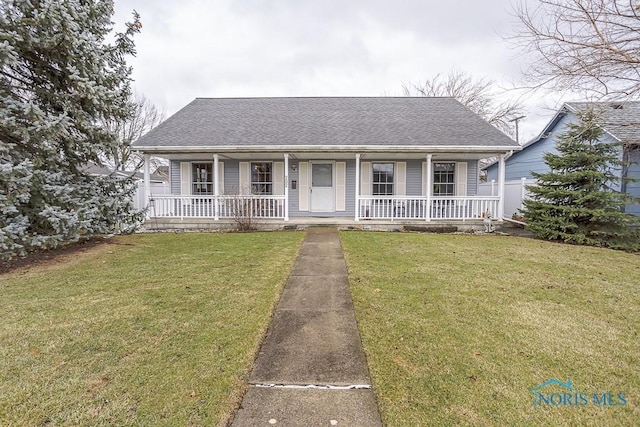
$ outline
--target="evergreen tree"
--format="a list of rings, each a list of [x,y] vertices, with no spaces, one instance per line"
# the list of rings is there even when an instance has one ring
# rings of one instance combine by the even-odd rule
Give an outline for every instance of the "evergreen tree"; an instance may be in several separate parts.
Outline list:
[[[100,154],[112,150],[117,141],[115,135],[100,124],[110,119],[126,119],[130,113],[130,70],[125,61],[126,56],[136,54],[132,36],[141,29],[137,14],[123,33],[112,34],[113,2],[97,0],[5,0],[0,3],[0,253],[4,258],[18,253],[23,254],[36,247],[53,247],[64,241],[71,241],[94,234],[109,233],[130,229],[136,222],[131,199],[133,184],[130,180],[90,176],[83,170],[89,162],[100,164]]]
[[[529,229],[542,238],[576,244],[608,247],[617,249],[632,250],[640,249],[637,229],[631,226],[637,222],[637,218],[624,212],[624,206],[631,201],[628,195],[615,190],[616,184],[620,182],[619,171],[622,166],[620,153],[623,147],[620,143],[608,143],[602,142],[603,129],[597,124],[598,115],[592,109],[582,113],[581,121],[576,124],[569,124],[568,129],[560,138],[556,146],[558,154],[546,153],[543,158],[551,171],[544,173],[531,173],[537,181],[537,186],[527,187],[531,195],[531,200],[525,200],[523,212]]]

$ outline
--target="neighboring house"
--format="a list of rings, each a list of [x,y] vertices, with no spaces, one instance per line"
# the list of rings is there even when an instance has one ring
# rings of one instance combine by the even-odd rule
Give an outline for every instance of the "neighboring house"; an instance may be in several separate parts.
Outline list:
[[[506,159],[506,170],[505,175],[507,187],[521,185],[522,179],[528,184],[534,184],[532,172],[543,173],[549,170],[543,159],[543,154],[548,152],[557,153],[556,144],[560,136],[567,131],[567,124],[572,123],[578,123],[578,113],[592,107],[601,117],[600,123],[604,131],[603,142],[622,142],[624,145],[620,152],[620,159],[631,163],[627,168],[617,170],[622,181],[615,186],[615,190],[627,192],[633,196],[640,197],[640,182],[624,182],[625,177],[640,178],[640,149],[640,102],[633,102],[599,102],[595,103],[577,102],[565,103],[543,130],[540,135],[524,145],[522,150]],[[522,191],[517,190],[512,192],[507,190],[505,215],[509,216],[521,206]],[[495,163],[484,168],[487,176],[487,182],[498,181],[499,164]],[[629,205],[627,211],[636,215],[640,215],[640,205]],[[485,193],[490,195],[490,190]]]
[[[157,172],[149,175],[149,192],[151,196],[155,195],[170,194],[169,180],[167,176],[163,176]],[[133,198],[134,206],[138,212],[144,209],[147,204],[149,196],[145,195],[144,174],[139,172],[134,172],[133,175],[137,185],[136,191]],[[86,172],[93,175],[103,175],[105,176],[113,174],[118,177],[127,178],[133,173],[130,171],[112,171],[111,169],[93,164],[89,164],[85,169]]]
[[[313,223],[313,217],[330,218],[344,222],[365,220],[409,222],[422,221],[470,221],[488,213],[498,217],[502,205],[500,196],[477,196],[479,159],[497,155],[502,159],[520,146],[453,98],[370,97],[372,98],[276,98],[196,99],[137,141],[132,148],[146,154],[145,173],[149,174],[149,156],[169,158],[170,196],[153,196],[150,200],[149,217],[173,219],[174,226],[194,224],[194,217],[210,227],[213,220],[234,218],[242,207],[246,214],[271,220]]]

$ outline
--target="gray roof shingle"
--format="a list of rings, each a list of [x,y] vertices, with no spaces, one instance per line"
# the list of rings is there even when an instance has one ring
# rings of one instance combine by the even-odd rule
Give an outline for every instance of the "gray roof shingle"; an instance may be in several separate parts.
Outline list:
[[[584,111],[592,107],[597,114],[601,114],[600,121],[605,130],[615,137],[622,141],[629,143],[640,143],[640,101],[632,101],[614,102],[568,102],[564,104],[573,112]]]
[[[319,97],[315,98],[197,98],[137,141],[133,147],[142,150],[146,147],[235,147],[292,145],[309,147],[316,146],[365,146],[486,147],[519,148],[517,143],[479,117],[453,98],[421,97]]]

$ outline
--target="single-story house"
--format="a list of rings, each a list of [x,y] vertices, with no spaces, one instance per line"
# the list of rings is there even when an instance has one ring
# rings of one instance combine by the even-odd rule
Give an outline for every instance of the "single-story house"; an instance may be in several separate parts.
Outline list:
[[[640,197],[640,182],[625,182],[628,177],[640,179],[640,111],[640,102],[634,101],[624,102],[568,102],[563,105],[537,137],[524,145],[522,150],[514,153],[505,160],[505,178],[509,187],[512,183],[519,186],[521,181],[530,184],[535,184],[531,172],[543,173],[549,170],[543,159],[543,155],[548,152],[557,153],[556,144],[560,136],[567,131],[568,123],[579,123],[579,113],[588,109],[593,109],[600,117],[600,124],[604,131],[602,138],[604,142],[622,142],[623,146],[620,151],[620,160],[630,163],[628,167],[618,169],[620,180],[613,188],[617,191],[626,192],[635,197]],[[521,197],[527,191],[506,191],[506,206],[521,206]],[[499,180],[499,164],[496,162],[485,167],[488,182]],[[640,205],[629,205],[627,211],[636,215],[640,215]],[[511,213],[507,207],[506,215]]]
[[[479,221],[486,213],[500,219],[503,200],[501,195],[477,196],[479,159],[497,155],[502,166],[507,155],[521,148],[517,143],[451,97],[292,97],[288,98],[270,98],[196,99],[138,140],[132,148],[146,155],[169,159],[170,195],[149,196],[149,215],[157,225],[159,220],[171,220],[173,227],[211,227],[240,215],[250,215],[270,222],[311,224],[319,218],[347,223],[366,220],[381,222]],[[145,165],[145,176],[149,175],[148,161]]]

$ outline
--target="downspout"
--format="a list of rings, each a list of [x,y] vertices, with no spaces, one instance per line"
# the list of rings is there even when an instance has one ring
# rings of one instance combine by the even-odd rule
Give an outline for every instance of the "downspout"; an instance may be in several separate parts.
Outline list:
[[[426,200],[425,219],[426,223],[431,221],[432,201],[433,186],[432,181],[432,161],[433,155],[430,153],[426,155],[426,191]]]
[[[623,162],[622,166],[621,181],[621,193],[627,193],[627,181],[629,169],[630,156],[629,152],[630,148],[629,144],[624,144],[623,147],[622,162]],[[622,208],[624,209],[627,207],[625,206]]]
[[[499,203],[499,213],[498,218],[501,222],[505,220],[504,215],[505,198],[506,176],[506,162],[514,153],[513,149],[509,151],[509,152],[501,156],[502,167],[502,171],[499,177],[499,194],[500,198]]]
[[[214,153],[213,158],[213,166],[214,197],[214,220],[219,220],[219,191],[220,193],[219,184],[219,155]]]
[[[284,220],[285,222],[289,221],[289,154],[285,152],[284,157],[284,194],[285,198],[284,205]]]
[[[144,154],[144,199],[146,206],[146,218],[150,218],[150,209],[149,209],[151,202],[150,198],[151,198],[150,170],[150,154]]]
[[[360,186],[360,160],[361,156],[358,152],[355,157],[356,157],[355,174],[355,208],[354,221],[358,222],[359,220],[360,203],[359,199],[360,195],[359,196]]]
[[[499,173],[498,186],[498,194],[499,196],[497,217],[500,222],[504,220],[505,191],[506,171],[506,160],[513,155],[513,150],[511,150],[505,154],[500,154],[499,161],[498,169]]]

